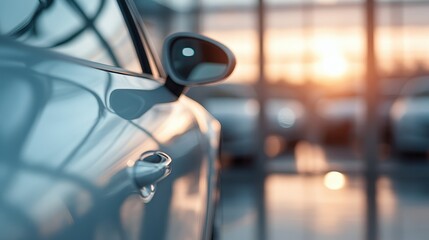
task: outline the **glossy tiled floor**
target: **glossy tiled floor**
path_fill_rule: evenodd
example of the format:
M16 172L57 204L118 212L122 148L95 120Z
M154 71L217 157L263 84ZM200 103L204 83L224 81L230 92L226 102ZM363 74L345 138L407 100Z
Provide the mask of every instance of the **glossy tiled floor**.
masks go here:
M266 239L316 240L333 239L359 240L364 239L365 225L365 199L364 182L359 174L345 175L342 184L335 186L335 178L331 186L324 173L318 174L298 174L294 173L284 174L269 174L265 180L264 199L265 203ZM381 176L378 182L378 195L380 239L387 240L398 240L429 239L429 229L426 225L429 221L429 178L411 177L413 173L402 176L389 177ZM247 240L258 239L257 235L260 224L258 212L258 203L261 199L261 191L257 189L257 181L250 171L236 170L225 171L222 178L222 195L220 211L223 221L221 232L221 239L226 240L246 239Z

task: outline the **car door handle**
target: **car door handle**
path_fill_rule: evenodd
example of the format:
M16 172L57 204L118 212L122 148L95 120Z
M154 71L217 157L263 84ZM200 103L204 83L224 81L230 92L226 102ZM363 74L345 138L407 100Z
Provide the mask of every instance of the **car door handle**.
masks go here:
M165 153L158 151L152 151L142 154L139 160L135 163L134 168L134 178L136 183L139 187L143 187L148 185L157 183L168 176L171 172L171 165L172 161L170 157Z
M145 202L149 202L152 198L155 193L156 188L156 184L160 181L166 178L170 174L172 169L171 166L172 160L169 155L163 152L159 151L149 151L142 154L139 160L134 163L133 170L133 177L136 184L140 191L142 197Z

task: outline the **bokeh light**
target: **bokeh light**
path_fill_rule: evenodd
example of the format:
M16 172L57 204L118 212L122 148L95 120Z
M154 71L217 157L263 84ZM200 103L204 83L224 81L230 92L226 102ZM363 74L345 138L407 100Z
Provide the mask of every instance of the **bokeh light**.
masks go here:
M335 171L330 171L332 172L328 172L324 177L324 183L325 187L331 190L337 190L342 189L345 185L346 181L345 177L342 173Z

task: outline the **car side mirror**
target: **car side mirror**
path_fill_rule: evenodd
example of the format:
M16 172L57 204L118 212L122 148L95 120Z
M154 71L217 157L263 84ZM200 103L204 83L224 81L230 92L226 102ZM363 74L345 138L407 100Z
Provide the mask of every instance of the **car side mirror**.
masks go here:
M225 46L212 39L193 33L176 33L171 35L165 40L163 50L163 64L168 76L164 85L152 90L124 89L117 89L113 91L110 96L110 107L120 116L125 119L130 120L138 118L155 105L163 103L173 102L177 100L186 88L191 86L211 83L219 81L229 76L232 72L235 66L235 58L232 52Z
M163 65L167 73L170 80L179 85L184 86L191 86L217 82L229 76L235 68L235 58L232 52L224 45L214 40L198 34L192 33L176 33L171 35L165 40L163 48Z

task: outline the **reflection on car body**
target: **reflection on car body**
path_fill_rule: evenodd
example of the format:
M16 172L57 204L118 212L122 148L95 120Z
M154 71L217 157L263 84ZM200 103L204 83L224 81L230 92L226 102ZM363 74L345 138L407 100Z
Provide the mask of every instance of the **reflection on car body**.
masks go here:
M172 68L168 73L168 78L159 78L165 75L156 64L157 60L148 46L131 2L123 0L106 0L88 2L72 1L36 1L34 6L21 7L14 1L1 2L1 18L11 15L10 8L24 16L25 21L13 22L11 17L1 29L0 44L0 142L0 211L1 239L209 239L212 230L216 189L218 151L220 124L199 105L186 97L179 97L188 83L179 83ZM225 53L227 62L213 62L225 65L226 71L213 76L210 81L217 81L227 76L234 67L232 54L222 45L201 36L183 33L171 36L172 42L192 39L198 43L210 44L214 49L211 53ZM116 90L138 93L125 101L111 97ZM125 118L119 113L134 111L133 117ZM148 92L155 91L166 95L153 98ZM167 51L178 51L166 45ZM201 76L201 83L209 81ZM118 107L129 108L121 112Z

